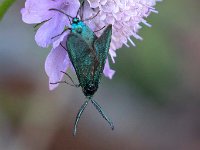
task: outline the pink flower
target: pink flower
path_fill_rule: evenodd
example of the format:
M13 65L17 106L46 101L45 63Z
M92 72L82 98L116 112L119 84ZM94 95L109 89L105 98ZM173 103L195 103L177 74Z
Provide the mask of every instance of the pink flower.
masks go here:
M60 36L53 38L58 35L63 31L65 27L70 27L70 23L67 17L61 13L55 11L51 11L48 9L55 8L63 11L67 14L73 17L75 17L80 6L79 0L26 0L25 7L21 10L22 18L25 23L32 24L42 23L35 36L35 40L39 46L43 47L47 47L52 46L52 50L47 57L45 64L45 70L49 78L49 82L56 82L62 80L63 74L59 71L67 71L71 63L67 53L60 45L61 42L64 46L66 43L66 38L69 33L69 30ZM122 47L123 43L128 46L128 40L134 47L134 44L130 37L133 36L137 39L142 39L137 33L141 27L139 23L143 23L150 26L144 19L152 12L157 12L153 7L158 0L85 0L84 11L84 19L96 15L98 11L99 13L94 19L84 22L94 31L98 30L101 28L110 24L113 26L113 31L111 43L109 53L112 59L113 63L115 62L114 58L116 57L116 50ZM106 77L112 78L115 72L114 70L110 69L109 62L107 59L103 72ZM49 84L50 90L54 89L59 85L53 85ZM100 36L104 30L100 30L102 31L96 32L97 36Z
M113 32L111 44L109 52L113 62L114 64L115 62L114 58L116 57L116 50L122 47L124 43L129 48L128 41L134 46L135 46L134 42L132 41L131 36L135 37L137 39L142 40L142 39L137 33L140 28L141 28L140 23L144 23L145 25L150 26L144 19L145 18L152 12L158 13L157 12L153 7L155 5L156 1L161 1L159 0L88 0L89 4L91 8L95 8L96 11L93 12L94 15L99 9L100 11L99 15L92 20L93 23L96 24L96 28L93 29L96 30L100 27L105 26L109 24L113 24ZM101 31L96 34L101 36L102 32L103 31Z

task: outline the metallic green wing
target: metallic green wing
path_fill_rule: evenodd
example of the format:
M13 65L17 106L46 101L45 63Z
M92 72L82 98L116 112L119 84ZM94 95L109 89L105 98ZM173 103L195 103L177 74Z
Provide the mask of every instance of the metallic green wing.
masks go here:
M96 51L96 55L99 62L99 64L96 68L95 66L95 74L94 78L95 82L99 82L101 78L105 64L108 54L108 53L110 46L111 39L112 33L112 25L109 25L104 31L100 37L96 40L95 40L94 44L94 48Z
M90 81L93 81L94 75L94 64L96 59L96 55L95 52L79 34L74 33L70 33L68 37L66 45L67 45L68 53L71 61L73 65L77 75L81 87L85 87Z

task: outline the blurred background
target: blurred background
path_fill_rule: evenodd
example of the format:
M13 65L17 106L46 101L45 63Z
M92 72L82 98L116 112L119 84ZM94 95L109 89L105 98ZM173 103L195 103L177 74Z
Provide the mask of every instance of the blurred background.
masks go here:
M48 89L48 79L44 70L44 63L47 55L50 49L43 49L38 47L34 40L34 30L32 25L28 25L22 22L20 13L20 9L24 6L24 0L15 2L6 14L0 24L0 150L109 150L200 150L200 144L200 60L200 1L196 0L180 0L176 1L170 0L165 0L155 6L159 14L151 14L147 21L153 25L151 29L144 25L142 30L138 33L144 38L143 42L134 40L137 46L129 48L123 48L118 50L116 64L111 65L117 72L112 81L104 77L95 98L103 107L106 112L112 119L115 125L115 129L113 132L108 125L91 104L87 108L83 114L79 123L77 136L73 137L72 133L75 117L77 112L84 101L84 96L81 90L64 85L60 85L57 89L51 92ZM75 80L76 75L72 75Z

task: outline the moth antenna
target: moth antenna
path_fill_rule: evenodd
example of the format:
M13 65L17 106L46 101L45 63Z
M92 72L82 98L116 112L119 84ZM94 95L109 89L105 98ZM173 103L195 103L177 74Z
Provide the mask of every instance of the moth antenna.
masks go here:
M77 130L77 126L83 112L88 104L88 103L90 100L90 98L88 98L83 104L79 110L77 114L76 119L74 125L74 129L73 134L75 137Z
M112 130L114 130L114 126L112 121L110 120L102 109L102 108L95 100L91 99L91 101L92 103L101 115L109 124Z
M81 9L84 4L84 1L81 1L83 2L79 2L81 3L76 15L76 19ZM82 19L82 18L81 17L81 19Z
M67 14L61 10L54 8L48 9L51 11L57 11L67 16L70 23L71 24L72 23L70 19L70 18L73 19L73 17Z
M76 19L81 8L81 6L80 6L77 12L76 17Z
M84 17L84 7L85 9L84 5L85 3L83 1L81 12L80 17L82 21Z
M103 26L103 27L93 32L98 32L105 28L107 26Z
M94 19L100 12L100 9L97 13L96 15L95 13L95 15L84 20L83 21L83 22L86 21Z

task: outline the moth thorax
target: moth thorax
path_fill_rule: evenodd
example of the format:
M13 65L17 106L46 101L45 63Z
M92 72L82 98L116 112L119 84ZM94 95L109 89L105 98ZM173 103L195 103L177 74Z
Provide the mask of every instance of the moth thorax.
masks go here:
M77 33L82 33L82 27L78 25L75 30L76 30Z

